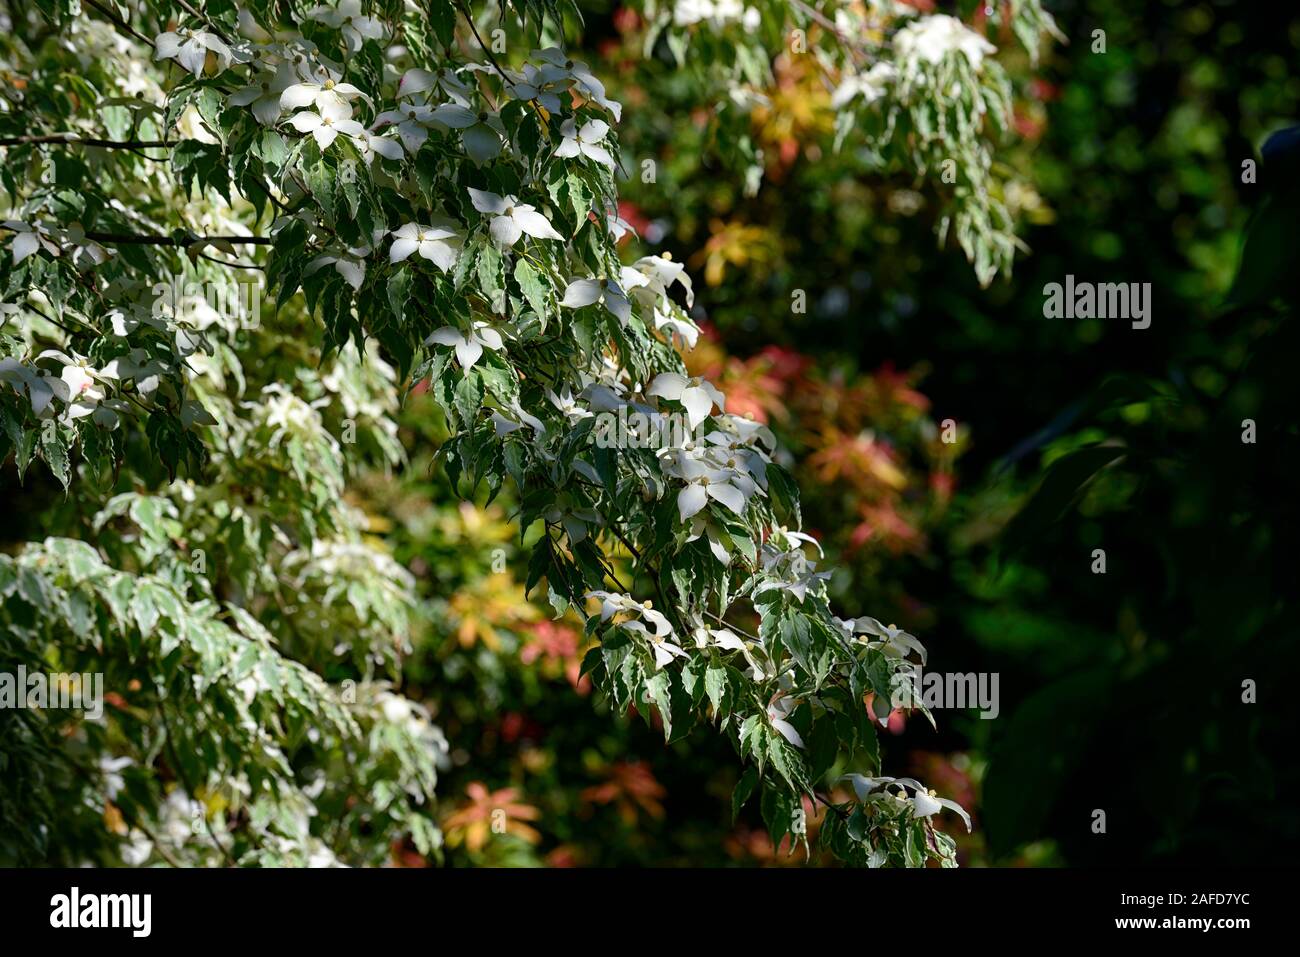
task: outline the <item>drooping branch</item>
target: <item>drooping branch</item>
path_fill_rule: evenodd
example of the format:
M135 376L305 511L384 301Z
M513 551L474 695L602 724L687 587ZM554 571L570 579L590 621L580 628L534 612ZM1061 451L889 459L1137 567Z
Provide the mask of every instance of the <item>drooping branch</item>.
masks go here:
M203 242L212 243L228 243L234 245L272 245L274 241L273 237L225 235L221 236L195 236L137 235L86 231L85 237L96 242L118 245L148 245L184 247Z
M134 150L146 148L170 148L176 144L163 140L110 140L69 134L50 134L14 137L0 137L0 147L8 147L26 145L51 144L77 145L111 149L123 149Z

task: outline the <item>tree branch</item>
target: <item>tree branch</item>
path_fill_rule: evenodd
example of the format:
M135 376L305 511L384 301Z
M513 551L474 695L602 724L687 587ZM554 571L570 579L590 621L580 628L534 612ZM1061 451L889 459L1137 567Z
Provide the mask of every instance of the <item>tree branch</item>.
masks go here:
M0 147L7 147L34 144L59 144L89 146L110 149L124 149L133 150L145 148L169 148L176 144L163 140L131 140L119 141L80 136L70 134L53 134L13 137L0 137Z

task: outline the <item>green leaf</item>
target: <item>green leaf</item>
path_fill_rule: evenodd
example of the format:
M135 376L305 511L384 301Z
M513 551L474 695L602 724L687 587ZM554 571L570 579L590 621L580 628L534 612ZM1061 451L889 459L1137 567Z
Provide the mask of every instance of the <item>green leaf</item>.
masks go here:
M751 764L746 766L733 792L731 801L732 817L733 825L738 818L740 811L749 799L759 781L759 772L755 765Z

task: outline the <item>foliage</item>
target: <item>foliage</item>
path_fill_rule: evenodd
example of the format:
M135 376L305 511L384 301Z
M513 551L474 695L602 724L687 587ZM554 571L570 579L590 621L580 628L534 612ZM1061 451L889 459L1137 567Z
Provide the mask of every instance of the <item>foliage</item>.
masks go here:
M910 634L867 617L838 619L800 523L799 495L767 427L727 410L725 395L687 370L675 346L696 341L691 279L668 255L619 258L617 104L591 69L561 53L559 10L528 6L506 67L480 33L482 18L450 4L317 7L215 0L201 9L150 1L117 8L56 2L16 10L2 46L6 70L20 77L0 115L11 256L0 274L6 310L0 415L20 479L37 460L68 494L37 520L54 536L6 561L5 609L15 658L55 669L96 661L125 688L100 723L20 712L25 731L5 738L5 761L26 769L3 801L50 823L38 845L6 848L12 859L109 859L117 834L132 861L378 863L399 840L428 856L440 843L428 806L444 744L421 707L388 691L421 608L411 579L374 538L368 517L349 504L350 480L366 469L401 467L393 415L401 391L426 389L447 427L437 456L451 491L492 500L508 487L530 555L523 590L543 589L553 612L583 619L582 666L618 712L653 713L670 745L704 723L731 740L743 764L733 803L758 803L774 844L807 840L805 799L832 806L819 835L844 860L868 865L954 863L953 842L931 822L946 803L913 779L880 778L875 725L892 711L896 674L925 652ZM862 143L918 175L955 150L971 177L947 199L956 234L984 281L1010 261L1009 221L987 197L986 112L1005 129L1007 86L976 33L942 17L908 20L891 10L892 51L899 59L880 127L864 120ZM484 810L496 802L526 843L533 813L511 793L479 787L446 826L452 843L480 844ZM206 293L229 286L230 270L263 275L271 302L215 308ZM696 436L647 447L644 430L683 421ZM917 88L958 84L950 110L936 115ZM55 832L85 823L87 809L109 825L92 841ZM66 747L85 774L50 776ZM635 440L605 441L612 423L631 421ZM463 599L459 640L491 636L492 627L466 629ZM821 793L849 771L853 796ZM1040 17L1028 3L1012 5L1015 23ZM746 39L727 67L755 58Z

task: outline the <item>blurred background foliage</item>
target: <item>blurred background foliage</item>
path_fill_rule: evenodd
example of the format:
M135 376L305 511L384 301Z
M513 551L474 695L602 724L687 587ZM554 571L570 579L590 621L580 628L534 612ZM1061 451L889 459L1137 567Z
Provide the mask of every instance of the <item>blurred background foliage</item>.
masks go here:
M661 42L644 58L646 22L638 8L586 1L583 45L625 110L623 216L639 232L628 243L685 258L697 280L697 317L707 326L691 371L716 376L734 404L775 428L805 491L805 522L841 569L835 596L924 637L938 670L998 672L1002 701L998 720L942 711L938 733L894 714L885 745L892 759L975 811L977 827L960 845L966 865L1265 862L1295 846L1293 710L1283 704L1296 657L1294 590L1296 436L1286 287L1274 286L1233 307L1226 304L1250 215L1273 193L1294 246L1294 154L1276 153L1247 184L1241 164L1300 112L1300 13L1285 5L1101 0L1047 4L1067 37L1035 69L1011 38L991 32L1015 86L1015 140L1003 150L1005 195L1027 247L1011 277L982 290L961 252L937 242L922 183L872 174L851 135L837 152L829 89L795 57L776 56L767 102L748 115L746 150L732 150L734 116L705 104ZM435 410L417 395L405 409L403 438L414 459L403 481L374 480L366 507L422 583L434 623L406 669L408 688L428 698L453 747L442 786L448 861L453 864L796 864L804 858L774 851L756 815L729 818L734 764L725 741L701 733L669 747L639 716L613 716L577 673L585 648L580 626L526 601L521 589L526 559L503 498L486 508L455 505L431 453L442 433ZM1042 318L1043 286L1069 274L1085 282L1151 282L1154 322L1144 331L1118 320ZM982 23L995 9L919 1L913 5ZM1294 282L1296 263L1269 260L1264 284ZM1106 810L1108 835L1092 834L1093 809ZM1244 680L1258 682L1258 705L1242 703ZM1257 423L1256 444L1241 441L1245 418ZM1106 550L1106 574L1092 572L1095 548Z

